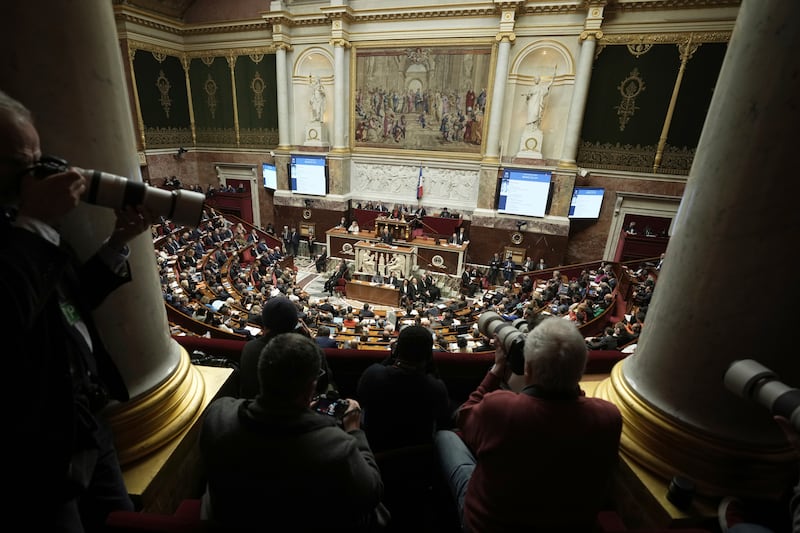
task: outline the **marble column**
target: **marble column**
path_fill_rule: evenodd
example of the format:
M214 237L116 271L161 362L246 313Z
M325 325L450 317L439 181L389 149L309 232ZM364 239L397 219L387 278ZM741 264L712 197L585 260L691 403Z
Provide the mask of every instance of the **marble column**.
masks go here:
M498 45L497 61L494 76L494 87L491 100L491 111L487 133L486 148L485 158L490 159L499 158L500 154L500 135L505 96L506 81L508 74L508 67L512 35L498 35L500 41Z
M596 34L591 32L585 32L582 36L580 52L568 117L561 159L558 164L558 168L569 169L577 169L576 159L591 78L593 64L596 47Z
M46 0L32 0L6 5L0 28L0 43L4 52L0 69L0 87L23 102L33 112L44 152L61 156L78 166L104 170L141 182L131 108L111 2L50 2ZM111 405L108 413L114 427L121 460L123 464L146 456L169 441L198 416L204 390L202 379L190 362L188 355L170 336L150 233L145 232L130 243L132 281L111 294L95 315L98 328L129 389L132 401ZM109 234L115 222L112 209L82 204L65 221L62 233L83 259L91 255ZM173 84L180 87L182 80L176 79Z
M334 85L334 126L333 149L341 151L346 150L345 139L345 132L347 121L346 88L347 84L344 53L344 41L338 40L334 45L334 70L335 74Z
M796 264L788 258L800 232L797 213L798 183L793 173L798 143L797 110L800 105L800 65L796 52L800 46L800 3L777 0L743 0L706 120L636 354L620 363L596 393L617 403L624 415L622 454L666 480L679 473L696 481L698 495L717 497L725 495L765 497L786 491L796 474L797 457L765 407L744 399L726 389L722 379L733 360L752 358L776 372L781 382L800 388L800 358L796 356L792 288L797 277Z
M289 76L287 68L287 53L288 45L283 44L279 44L276 49L276 70L278 117L279 143L278 148L282 150L289 150L291 146L291 132L292 126L289 117Z

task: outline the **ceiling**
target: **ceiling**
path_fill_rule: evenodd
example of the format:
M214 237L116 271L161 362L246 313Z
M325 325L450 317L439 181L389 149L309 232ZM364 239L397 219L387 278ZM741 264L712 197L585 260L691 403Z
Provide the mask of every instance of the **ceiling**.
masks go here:
M170 18L183 19L185 14L197 0L113 0L114 5L123 5L135 7L151 13L162 15Z

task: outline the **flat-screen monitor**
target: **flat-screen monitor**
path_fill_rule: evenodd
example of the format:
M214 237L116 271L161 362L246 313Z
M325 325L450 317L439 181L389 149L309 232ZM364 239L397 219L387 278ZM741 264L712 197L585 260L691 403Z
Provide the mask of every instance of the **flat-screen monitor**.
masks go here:
M277 189L277 180L276 165L267 163L262 163L262 170L263 184L264 188L275 190Z
M594 187L574 187L568 216L569 218L578 219L595 219L599 217L600 211L604 196L604 188Z
M327 193L327 168L325 156L299 155L293 155L291 158L289 168L290 187L292 192L302 194L325 196Z
M544 217L550 192L551 172L547 171L524 169L509 169L503 169L499 190L497 206L498 213L537 217Z

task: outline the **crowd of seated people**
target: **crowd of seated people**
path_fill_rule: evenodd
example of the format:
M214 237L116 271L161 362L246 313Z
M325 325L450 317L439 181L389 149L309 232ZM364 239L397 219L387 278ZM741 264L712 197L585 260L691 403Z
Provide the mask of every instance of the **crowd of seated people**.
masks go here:
M296 304L306 326L313 332L320 324L328 327L338 347L387 347L388 341L382 339L383 326L389 322L398 330L403 324L427 322L433 325L435 345L438 349L484 351L492 349L491 341L486 342L474 327L482 311L493 310L510 321L520 318L528 319L539 313L566 318L580 327L599 316L615 302L613 292L617 282L612 264L601 263L597 269L584 270L570 279L555 269L548 277L536 278L529 272L519 279L513 278L493 287L486 284L486 270L470 266L461 279L475 285L474 290L442 303L440 287L429 273L404 279L393 274L390 279L402 291L401 307L391 314L392 320L385 316L365 316L357 310L348 317L347 310L334 305L327 312L323 307L332 305L329 299L316 301L296 285L296 269L281 262L285 256L280 245L270 246L263 232L229 220L209 208L198 228L190 230L172 229L157 248L157 260L162 269L162 284L165 300L181 312L223 331L237 333L247 338L259 334L258 314L249 312L254 306L262 309L267 300L276 296L287 296ZM618 349L632 342L641 330L643 320L638 323L635 314L616 333ZM347 261L341 260L324 286L330 297L338 283L350 277ZM647 277L640 282L641 291L652 293L653 280ZM354 335L354 325L364 328L364 334Z

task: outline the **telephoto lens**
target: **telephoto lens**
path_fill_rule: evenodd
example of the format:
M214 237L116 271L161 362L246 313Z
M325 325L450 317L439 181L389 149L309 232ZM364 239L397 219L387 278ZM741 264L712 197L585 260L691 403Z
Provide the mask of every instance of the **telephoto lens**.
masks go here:
M779 380L777 374L753 359L736 360L730 365L724 376L724 384L731 392L765 407L774 415L779 415L789 420L795 430L800 431L800 389L790 387Z
M155 214L162 216L180 226L188 226L195 227L200 224L205 201L205 195L201 193L182 189L170 190L157 188L116 175L96 170L86 169L77 169L88 179L88 186L81 200L91 204L117 209L122 209L127 206L142 205Z
M123 209L128 206L142 205L154 214L168 219L180 226L196 227L200 224L205 203L205 195L199 192L180 189L168 190L157 188L116 175L96 170L71 167L66 160L52 155L43 155L31 170L36 177L42 179L54 174L65 172L73 168L87 179L88 185L81 199L86 203L114 209Z
M491 338L496 334L505 351L508 362L511 369L514 374L520 375L524 374L524 346L526 334L518 328L524 327L526 331L528 325L526 321L519 322L519 319L512 322L506 321L502 316L495 312L491 311L486 311L479 316L478 323L478 328L481 334L487 337Z

